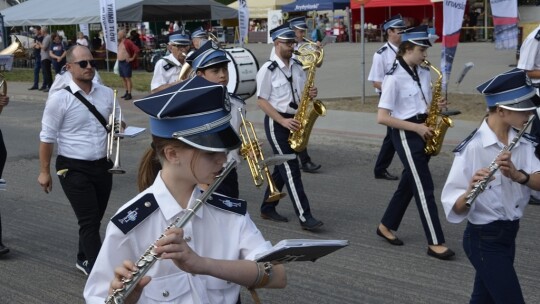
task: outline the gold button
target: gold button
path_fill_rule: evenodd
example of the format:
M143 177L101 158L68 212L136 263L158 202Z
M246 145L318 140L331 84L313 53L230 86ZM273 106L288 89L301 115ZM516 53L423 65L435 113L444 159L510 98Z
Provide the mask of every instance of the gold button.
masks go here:
M166 289L165 292L164 290L162 294L163 296L164 297L168 297L169 295L169 293Z

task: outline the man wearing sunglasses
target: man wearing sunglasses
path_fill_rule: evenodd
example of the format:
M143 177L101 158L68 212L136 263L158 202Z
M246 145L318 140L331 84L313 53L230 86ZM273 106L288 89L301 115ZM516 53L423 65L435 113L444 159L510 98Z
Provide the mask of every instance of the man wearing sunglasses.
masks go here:
M79 246L75 266L86 275L90 272L101 247L100 224L107 206L112 186L112 175L107 171L114 165L106 158L107 136L106 123L113 110L118 114L120 110L118 102L114 108L113 90L94 81L95 63L91 53L87 47L78 45L68 49L66 68L73 77L67 87L52 94L47 100L43 114L39 148L40 168L38 182L46 194L52 191L52 181L50 166L54 146L57 142L56 174L77 218L79 225Z
M267 138L274 154L291 154L296 152L288 144L288 138L291 131L297 130L300 126L300 122L294 119L305 83L306 77L300 62L292 58L295 41L295 33L287 22L269 32L274 42L275 54L272 61L268 61L262 66L257 74L257 103L266 115L264 119L264 125ZM307 230L316 230L324 224L312 216L308 199L304 191L299 163L296 158L274 167L272 177L279 191L286 185L296 214L300 221L301 228ZM288 222L287 218L277 213L276 208L278 202L267 203L266 201L270 193L268 187L261 208L261 218L281 222ZM315 98L318 90L313 86L309 92L310 97Z

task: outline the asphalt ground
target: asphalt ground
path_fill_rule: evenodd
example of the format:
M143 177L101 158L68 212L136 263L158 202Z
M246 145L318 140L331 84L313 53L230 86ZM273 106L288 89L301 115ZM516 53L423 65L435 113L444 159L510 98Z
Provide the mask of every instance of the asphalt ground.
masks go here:
M315 262L297 262L287 265L288 285L284 290L261 290L259 294L264 303L467 303L471 292L474 272L463 251L461 241L465 223L451 224L445 222L441 206L439 211L447 243L457 254L454 261L441 261L426 255L427 246L415 204L411 204L397 233L406 245L399 247L391 246L375 234L376 227L398 183L374 179L372 171L385 128L376 124L374 114L330 110L327 116L318 119L310 138L309 151L314 161L323 164L320 173L302 175L314 216L326 223L318 234L301 230L289 199L283 199L277 210L292 221L285 223L276 223L260 219L258 209L264 190L254 187L245 164L239 168L241 198L248 200L248 211L267 239L275 243L284 238L349 239L350 245ZM8 158L3 176L8 182L7 191L0 193L0 208L2 215L3 241L12 251L0 259L0 303L83 303L82 292L86 278L75 267L78 228L74 214L60 187L58 180L54 178L52 194L45 194L37 183L39 168L38 153L40 122L45 100L45 93L27 90L31 83L9 83L8 90L12 102L0 115L0 125L8 150ZM325 63L316 75L321 98L360 96L361 44L336 44L327 46ZM529 206L521 222L515 265L527 303L540 303L538 245L540 226L540 206ZM493 44L485 43L460 44L455 67L474 60L475 66L458 89L472 94L476 85L505 70L515 61L514 52L493 50ZM112 193L105 219L110 218L117 208L136 194L136 172L140 157L149 144L149 132L122 141L121 165L128 173L116 176ZM475 128L477 123L456 120L456 126L448 131L443 151L430 164L438 198L452 161L451 148ZM147 119L129 102L121 100L121 104L128 123L135 126L147 127ZM254 99L248 99L249 119L254 121L259 136L264 139L261 114L254 104ZM269 45L248 45L261 64L269 52ZM396 157L389 171L397 173L403 168ZM438 51L436 45L430 53L433 62L437 62ZM242 290L243 303L252 303L248 293ZM365 44L371 55L380 45ZM144 96L145 92L134 92L136 98ZM370 65L370 54L366 59L367 71Z

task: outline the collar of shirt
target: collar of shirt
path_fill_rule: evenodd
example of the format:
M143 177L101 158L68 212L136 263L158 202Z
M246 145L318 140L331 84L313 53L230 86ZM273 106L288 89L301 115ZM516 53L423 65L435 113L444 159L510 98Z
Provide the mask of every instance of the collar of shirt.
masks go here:
M182 65L175 56L172 53L164 57L166 58L172 62L176 64L176 66L180 67Z
M69 85L70 88L73 93L73 94L77 92L81 92L82 95L91 95L94 92L95 88L93 84L90 91L88 94L87 94L72 80L70 80Z
M387 44L390 49L395 53L393 54L397 54L398 46L396 46L390 42L388 41L387 40Z
M161 174L162 172L160 171L157 176L149 192L153 193L155 197L161 211L166 220L169 221L180 214L184 210L175 199L170 192L162 179ZM195 186L188 204L188 208L192 208L195 203L197 198L200 196L201 191L200 187ZM203 211L200 207L194 215L202 219L203 215Z
M478 131L481 136L481 139L483 147L486 148L492 145L497 145L502 148L506 144L501 143L494 132L492 131L487 122L487 117L482 123ZM508 134L508 138L509 142L506 145L510 144L510 141L516 136L517 132L513 128L509 128ZM525 139L521 138L515 146L515 147L519 146L519 143Z

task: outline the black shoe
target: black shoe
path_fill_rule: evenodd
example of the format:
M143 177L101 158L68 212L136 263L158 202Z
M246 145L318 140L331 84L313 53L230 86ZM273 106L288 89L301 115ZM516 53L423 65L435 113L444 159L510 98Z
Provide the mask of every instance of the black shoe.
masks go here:
M450 260L453 256L454 258L455 254L451 249L447 248L447 250L441 253L437 253L430 248L429 246L427 252L428 255L436 258L442 260Z
M47 89L47 87L45 86L43 87L42 87L37 90L42 91L43 91Z
M391 239L387 237L380 231L379 227L377 227L377 232L376 230L377 235L383 238L391 244L393 245L400 246L404 245L403 241L402 241L398 238L395 235L393 239Z
M34 86L28 89L29 90L36 90L39 88L36 86Z
M386 170L383 171L383 172L376 174L375 173L375 178L378 179L394 180L398 180L399 179L398 177L391 174Z
M321 165L320 164L316 164L310 161L306 162L308 163L302 164L302 168L301 168L304 172L309 173L313 173L320 169L321 167Z
M91 270L90 269L88 264L88 260L84 260L84 261L77 259L76 266L76 268L80 270L81 272L87 276L88 276Z
M128 94L127 90L124 95L119 98L125 98Z
M322 226L323 226L323 222L316 219L312 217L308 218L307 218L305 222L300 222L302 229L305 230L311 231L316 230Z
M131 100L132 98L132 96L129 92L124 98L124 100Z
M7 247L0 243L0 256L5 254L9 253L9 248L7 248Z
M533 196L531 196L529 201L529 205L540 205L540 199L537 198Z
M288 219L285 217L277 213L277 211L273 210L272 211L268 211L264 213L261 212L261 218L274 221L277 222L288 222Z
M47 88L43 90L43 92L48 93L49 91L49 89Z

